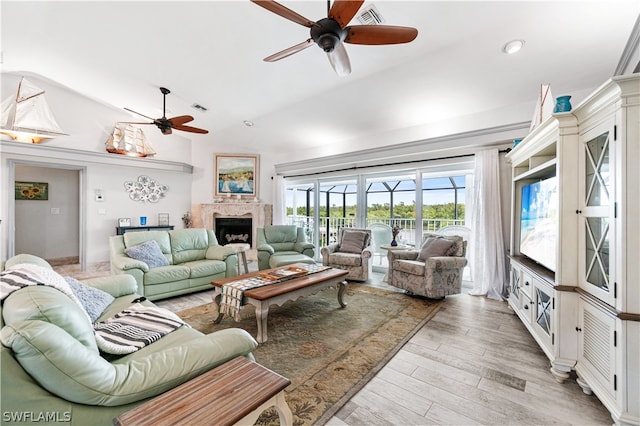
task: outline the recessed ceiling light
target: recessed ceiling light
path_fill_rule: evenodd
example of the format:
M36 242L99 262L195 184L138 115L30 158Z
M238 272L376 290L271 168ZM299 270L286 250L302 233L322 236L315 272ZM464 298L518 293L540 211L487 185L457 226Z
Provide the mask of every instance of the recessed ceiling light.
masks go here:
M250 127L254 126L254 123L252 121L248 120L244 120L243 123L246 125L244 126Z
M503 46L502 51L507 54L513 54L521 50L525 43L524 40L512 40L508 42Z

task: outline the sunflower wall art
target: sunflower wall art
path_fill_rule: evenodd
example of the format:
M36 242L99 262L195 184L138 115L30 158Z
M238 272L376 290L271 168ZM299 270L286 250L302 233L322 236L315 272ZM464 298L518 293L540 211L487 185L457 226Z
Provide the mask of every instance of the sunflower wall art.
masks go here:
M22 182L15 181L15 200L48 200L48 183Z

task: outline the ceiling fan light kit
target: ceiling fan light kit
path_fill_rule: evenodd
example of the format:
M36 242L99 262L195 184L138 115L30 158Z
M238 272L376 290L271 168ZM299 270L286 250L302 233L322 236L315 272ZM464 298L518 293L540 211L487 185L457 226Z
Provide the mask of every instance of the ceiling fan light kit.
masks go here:
M341 43L346 37L347 31L341 28L339 24L334 19L324 18L317 22L310 30L310 34L314 42L327 53L332 52L338 43Z
M363 4L365 0L334 0L333 5L327 0L327 17L314 22L272 0L250 0L258 5L284 18L310 29L310 39L263 59L267 62L274 62L301 51L310 46L312 41L318 45L327 55L330 63L335 71L339 76L348 75L351 71L349 58L343 43L371 45L399 44L413 41L418 35L417 28L383 25L360 25L346 26L354 17Z

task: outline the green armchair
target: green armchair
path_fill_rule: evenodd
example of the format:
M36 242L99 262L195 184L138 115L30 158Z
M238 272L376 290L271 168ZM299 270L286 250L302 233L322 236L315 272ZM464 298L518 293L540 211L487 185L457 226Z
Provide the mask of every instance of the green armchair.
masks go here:
M293 225L273 225L257 229L257 248L258 266L259 270L274 268L295 263L301 263L314 264L315 246L306 240L304 229Z

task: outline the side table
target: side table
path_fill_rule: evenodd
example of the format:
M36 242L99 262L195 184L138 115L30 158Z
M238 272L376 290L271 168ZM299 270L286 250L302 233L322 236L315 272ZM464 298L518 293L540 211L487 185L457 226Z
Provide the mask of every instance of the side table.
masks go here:
M250 249L250 244L240 243L230 243L225 245L225 247L230 247L236 249L238 256L238 271L240 274L240 265L241 260L244 267L244 272L245 274L249 272L248 268L248 264L246 256L246 252Z
M148 426L201 425L229 426L234 425L253 425L259 416L266 409L275 405L282 426L293 426L293 415L285 400L284 390L291 382L287 379L253 361L241 356L227 362L115 418L113 423L117 426Z

